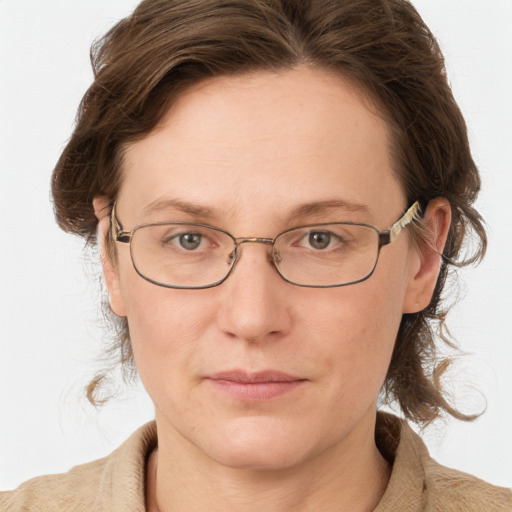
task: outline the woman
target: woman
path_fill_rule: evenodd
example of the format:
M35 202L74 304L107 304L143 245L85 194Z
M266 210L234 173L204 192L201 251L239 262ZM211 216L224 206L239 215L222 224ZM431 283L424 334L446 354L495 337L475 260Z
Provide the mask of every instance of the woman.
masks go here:
M98 242L111 309L123 325L118 347L128 365L133 358L139 374L155 405L157 423L144 426L108 459L77 468L66 475L37 479L1 497L1 507L80 510L484 510L510 510L511 493L435 464L406 423L376 411L380 392L398 402L406 418L424 425L445 412L460 419L472 419L449 405L438 378L445 363L436 364L433 329L442 324L441 294L447 274L446 262L457 262L466 231L474 229L481 243L472 260L482 257L486 239L478 212L473 208L480 180L469 151L465 125L445 80L442 59L434 39L410 4L401 1L373 2L177 2L145 1L105 37L95 56L96 79L83 101L76 129L55 170L52 188L60 227ZM94 380L89 389L92 400L100 382Z

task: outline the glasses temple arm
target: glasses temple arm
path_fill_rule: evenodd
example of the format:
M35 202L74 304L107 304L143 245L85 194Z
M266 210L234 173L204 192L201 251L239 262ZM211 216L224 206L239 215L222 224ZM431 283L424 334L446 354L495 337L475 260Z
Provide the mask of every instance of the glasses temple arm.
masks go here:
M129 243L131 238L131 233L123 231L123 229L117 218L116 213L116 202L114 202L111 212L110 216L111 222L110 231L112 240L119 242L125 243Z
M414 221L421 219L421 209L419 201L415 201L408 209L403 215L403 216L394 223L388 231L389 235L389 242L392 242L405 227Z

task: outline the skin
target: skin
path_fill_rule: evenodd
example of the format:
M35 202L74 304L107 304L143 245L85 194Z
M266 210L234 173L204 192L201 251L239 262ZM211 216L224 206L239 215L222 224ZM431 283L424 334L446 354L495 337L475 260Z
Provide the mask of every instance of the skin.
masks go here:
M268 247L257 244L244 245L241 258L230 277L219 287L201 290L177 290L154 286L135 273L126 244L116 244L118 259L115 267L102 248L104 270L113 312L128 319L137 370L155 405L159 444L148 465L147 491L148 509L164 511L228 510L251 511L374 510L387 485L390 470L374 443L377 396L385 378L402 313L420 311L429 303L439 270L439 250L443 247L450 220L449 208L444 200L432 201L424 217L433 231L433 247L412 248L405 232L382 250L375 272L368 281L345 287L326 289L296 287L282 280L267 258ZM235 236L272 237L290 227L318 222L357 221L387 229L408 206L390 157L388 126L353 85L328 71L300 67L293 70L217 78L194 86L180 96L157 128L144 139L129 145L125 155L122 184L116 210L125 230L149 221L201 221L226 230ZM252 402L233 398L212 385L209 375L236 368L250 372L272 369L300 377L304 381L295 390L270 400ZM169 198L199 205L203 210L185 211L170 206L146 215L144 207ZM351 207L317 208L298 217L289 215L300 206L328 201L345 202ZM105 198L96 197L94 203L103 233L108 229Z

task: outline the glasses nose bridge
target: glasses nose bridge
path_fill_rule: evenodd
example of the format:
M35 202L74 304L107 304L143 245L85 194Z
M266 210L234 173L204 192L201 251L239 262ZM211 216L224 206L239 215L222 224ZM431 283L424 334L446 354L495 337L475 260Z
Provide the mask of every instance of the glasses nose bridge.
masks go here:
M235 238L235 242L237 246L241 246L242 244L249 243L258 243L272 246L274 243L275 239L271 238L253 237L241 237L239 238Z
M278 262L279 258L274 252L273 247L274 249L275 238L261 237L241 237L237 238L234 238L236 249L234 265L237 263L241 255L241 246L244 244L261 244L270 246L273 249L268 253L268 258L269 262L275 266Z

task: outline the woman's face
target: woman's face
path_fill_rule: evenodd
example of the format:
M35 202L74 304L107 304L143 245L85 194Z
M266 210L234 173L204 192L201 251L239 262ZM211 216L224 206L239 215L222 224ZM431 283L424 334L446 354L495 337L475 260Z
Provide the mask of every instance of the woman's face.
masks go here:
M230 467L259 468L290 467L373 431L376 400L386 374L402 313L415 305L413 282L419 266L418 254L409 247L407 235L401 234L392 244L383 248L374 274L363 283L328 289L298 287L284 281L268 260L268 245L243 244L241 257L229 278L218 287L196 290L161 288L141 278L134 270L127 245L118 243L118 267L107 278L113 310L119 315L127 316L138 372L155 405L160 439L167 438L199 456ZM146 222L177 221L204 223L226 230L236 237L273 237L290 227L323 222L356 221L387 229L402 214L407 205L389 154L389 136L386 124L348 82L328 72L303 68L277 73L262 72L207 81L183 93L156 130L126 149L122 185L117 204L117 215L125 231ZM273 382L247 384L244 380L259 379Z

